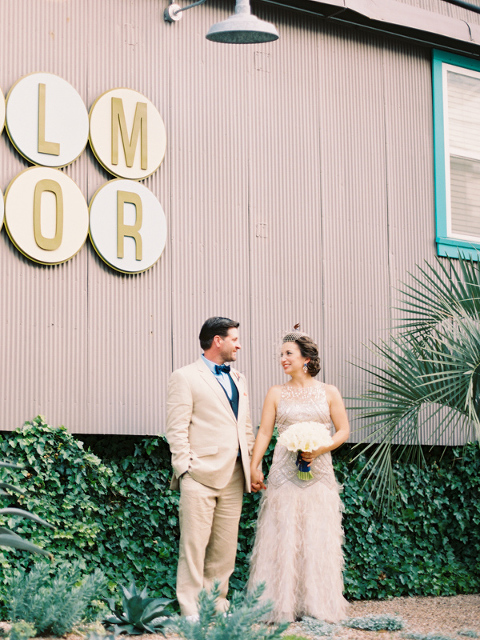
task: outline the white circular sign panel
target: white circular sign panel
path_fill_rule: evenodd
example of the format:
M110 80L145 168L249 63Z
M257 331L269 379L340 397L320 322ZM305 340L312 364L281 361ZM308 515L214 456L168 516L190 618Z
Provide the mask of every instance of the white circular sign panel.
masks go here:
M46 73L35 73L22 78L14 84L7 96L6 107L6 122L7 132L13 144L20 154L36 165L52 167L63 167L74 161L83 151L88 141L89 126L88 113L82 98L70 83L54 74Z
M25 255L34 261L44 264L59 264L72 258L82 247L88 235L88 207L83 195L74 181L61 171L50 168L34 167L25 170L13 179L7 189L5 196L5 224L7 232L15 246Z
M129 88L119 88L110 90L103 94L95 101L90 110L90 144L97 159L106 170L115 176L135 180L142 180L156 171L164 159L166 148L166 130L162 117L153 103L140 93Z
M2 91L0 88L0 135L2 132L4 127L5 121L5 99Z
M90 238L95 249L101 258L113 268L124 273L140 273L150 268L158 261L165 247L167 234L166 218L161 204L152 192L141 183L118 179L109 182L98 189L90 202Z

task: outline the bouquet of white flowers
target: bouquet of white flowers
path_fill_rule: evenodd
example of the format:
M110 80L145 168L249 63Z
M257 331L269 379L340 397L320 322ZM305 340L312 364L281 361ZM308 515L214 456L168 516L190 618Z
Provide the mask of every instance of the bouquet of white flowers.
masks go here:
M297 476L304 481L313 478L308 463L301 458L301 453L313 451L321 446L328 446L332 444L333 440L330 434L327 426L317 422L303 422L296 423L287 428L280 436L278 442L292 452L298 452L296 464L299 469Z

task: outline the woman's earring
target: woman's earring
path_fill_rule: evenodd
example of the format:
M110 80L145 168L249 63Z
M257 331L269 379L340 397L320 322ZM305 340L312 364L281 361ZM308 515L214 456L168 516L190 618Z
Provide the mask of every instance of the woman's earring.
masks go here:
M306 373L307 373L308 369L307 363L305 362L303 366L303 372Z

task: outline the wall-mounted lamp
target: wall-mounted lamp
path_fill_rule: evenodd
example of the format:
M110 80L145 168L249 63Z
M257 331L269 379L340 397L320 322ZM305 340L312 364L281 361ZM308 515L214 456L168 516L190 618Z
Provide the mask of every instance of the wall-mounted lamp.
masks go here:
M242 44L251 44L267 42L277 40L279 36L275 27L273 24L261 20L252 15L249 0L236 0L235 13L224 21L215 24L211 26L206 36L208 40L225 43ZM205 2L207 0L200 0L181 9L179 5L171 4L165 9L164 16L165 20L169 22L178 21L182 16L182 12Z
M164 12L164 17L165 21L170 22L179 21L182 17L182 12L199 5L204 3L207 0L199 0L194 3L182 8L177 4L171 2Z

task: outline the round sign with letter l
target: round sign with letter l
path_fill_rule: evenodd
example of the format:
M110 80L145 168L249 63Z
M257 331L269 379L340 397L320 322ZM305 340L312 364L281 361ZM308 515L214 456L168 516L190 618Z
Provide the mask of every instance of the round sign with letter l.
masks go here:
M33 73L18 80L8 92L6 104L6 128L12 143L21 155L36 165L60 168L72 163L84 150L88 141L89 127L88 112L82 99L72 85L65 80L51 73Z

